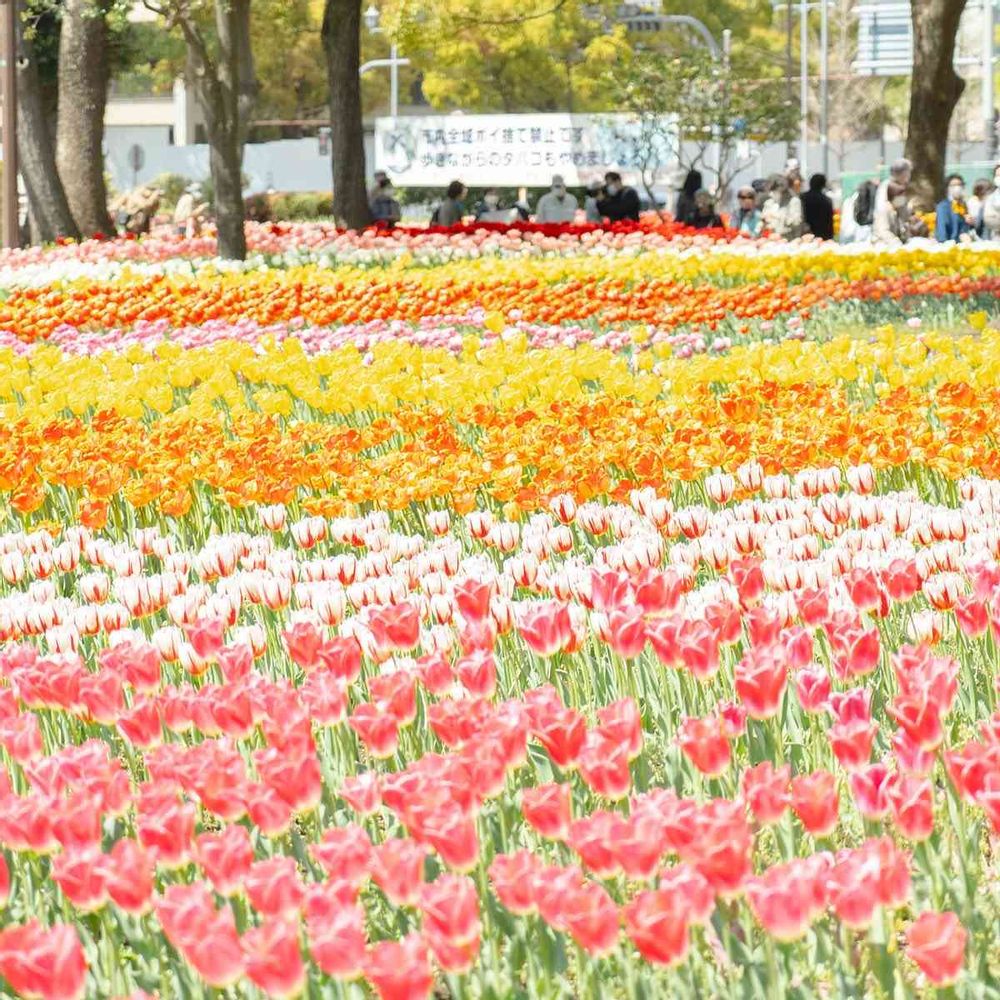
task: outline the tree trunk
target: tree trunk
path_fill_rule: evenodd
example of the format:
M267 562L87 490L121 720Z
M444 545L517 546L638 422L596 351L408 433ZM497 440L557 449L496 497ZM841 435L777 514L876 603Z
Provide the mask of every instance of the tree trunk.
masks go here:
M107 27L104 5L100 0L64 0L59 52L56 160L71 211L83 236L96 234L111 235L114 231L108 212L103 149L105 108L108 88Z
M322 29L322 37L326 56L330 98L334 218L338 225L356 229L362 228L371 222L366 187L364 142L359 72L360 58L361 0L326 0Z
M242 195L242 158L248 125L257 91L250 41L251 0L215 0L215 27L218 46L207 46L200 26L188 12L178 14L178 23L184 35L188 51L189 76L205 116L210 154L210 170L215 196L219 256L229 259L245 260L247 251L245 232L245 207Z
M80 233L72 214L57 170L55 153L45 111L38 69L31 41L24 37L23 22L20 15L17 19L18 44L21 55L17 67L17 91L18 111L17 136L20 170L28 195L32 225L32 237L40 242L51 242L61 237L79 238Z
M218 235L218 254L225 259L245 260L247 252L245 229L245 207L242 192L242 144L226 129L217 124L209 133L210 170L213 183Z
M913 68L911 80L911 96L905 154L913 165L912 190L920 207L925 210L932 208L942 195L948 134L952 115L966 83L955 71L953 65L959 22L967 0L912 0L911 9L913 32Z

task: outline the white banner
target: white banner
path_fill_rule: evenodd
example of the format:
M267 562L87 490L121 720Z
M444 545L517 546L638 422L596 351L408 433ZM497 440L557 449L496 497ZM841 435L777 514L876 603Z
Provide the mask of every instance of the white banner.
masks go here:
M603 114L451 115L376 119L375 134L375 168L386 171L398 186L445 187L456 178L469 186L509 186L548 187L553 174L562 174L568 186L581 186L611 170L620 172L627 183L639 184L641 169L653 167L660 181L676 166L677 132L674 122L661 119L643 121L625 114Z

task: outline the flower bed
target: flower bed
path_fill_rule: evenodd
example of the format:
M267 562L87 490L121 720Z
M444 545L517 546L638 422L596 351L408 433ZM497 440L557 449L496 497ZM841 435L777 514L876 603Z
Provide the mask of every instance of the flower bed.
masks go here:
M1000 273L994 251L692 253L620 246L546 261L392 262L376 271L310 262L226 271L210 262L135 266L81 263L52 252L50 282L10 281L0 330L0 989L30 998L287 997L931 996L938 987L970 1000L1000 991L1000 734L996 656L1000 632L1000 460L993 430L1000 415L1000 346L992 300Z

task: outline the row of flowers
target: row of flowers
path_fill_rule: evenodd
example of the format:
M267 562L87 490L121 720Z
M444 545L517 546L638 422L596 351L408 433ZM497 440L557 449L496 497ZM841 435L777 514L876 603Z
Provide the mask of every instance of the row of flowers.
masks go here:
M308 268L258 271L248 275L127 276L115 281L61 284L11 290L0 306L0 329L6 342L34 343L54 336L65 342L73 329L92 337L103 331L147 330L160 324L175 328L247 322L261 326L302 322L307 327L334 328L428 321L458 323L476 309L536 325L599 325L605 330L631 325L652 325L669 334L679 330L713 330L726 323L768 322L793 316L799 321L831 305L922 298L995 302L1000 286L1000 276L976 266L965 274L944 269L892 276L810 275L795 283L785 277L755 281L750 273L720 287L707 280L712 272L699 270L695 283L672 275L656 276L657 267L626 267L617 262L602 262L600 266L569 270L561 262L556 268L485 270L482 275L443 267L423 272L394 273L375 281L359 273ZM877 257L865 266L881 272Z
M322 256L341 263L372 264L386 263L402 255L413 255L427 262L485 256L535 256L549 254L586 254L635 249L708 252L712 247L729 245L782 252L781 247L807 248L814 242L807 239L788 244L772 239L749 240L733 232L692 230L649 214L637 224L621 223L608 226L517 223L512 225L482 223L451 227L376 229L343 232L327 222L246 224L248 252L253 259L276 262L303 261ZM58 245L0 251L0 285L39 274L41 266L65 264L160 264L173 261L215 258L217 246L212 229L196 237L179 236L170 227L158 227L150 236L109 240L61 241Z
M804 995L839 989L872 996L955 983L969 997L996 984L997 837L1000 833L1000 718L993 661L1000 622L999 482L965 478L952 506L881 490L872 466L807 468L792 477L751 462L704 480L707 504L678 505L651 488L634 489L622 504L582 503L563 493L526 522L509 521L490 508L294 519L283 504L256 508L249 531L205 531L101 530L72 525L0 535L0 748L0 882L7 896L0 973L18 993L46 999L202 992L249 982L275 998L363 978L385 999L525 990L531 996L682 993Z

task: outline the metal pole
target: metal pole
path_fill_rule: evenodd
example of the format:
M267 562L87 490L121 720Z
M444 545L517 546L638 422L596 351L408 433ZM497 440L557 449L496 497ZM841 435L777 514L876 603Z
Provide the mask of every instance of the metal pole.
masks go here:
M824 175L829 176L829 142L828 129L829 107L828 24L828 0L820 0L821 21L820 28L820 134L822 171Z
M2 79L3 106L2 119L3 175L3 245L9 249L20 245L19 219L17 139L16 54L16 29L17 7L16 0L6 0L3 4L2 54L3 58Z
M982 112L984 124L984 135L987 160L993 160L996 152L996 130L994 118L994 86L993 69L995 25L994 18L993 0L983 0L983 98Z
M801 132L799 157L800 171L805 182L807 171L809 126L808 89L809 82L808 75L808 0L800 0L800 112Z
M399 66L397 50L397 45L393 43L390 50L391 72L390 115L394 121L398 116L399 80Z
M788 106L791 107L793 98L792 72L792 0L788 0L785 6L786 14L786 66L787 96ZM786 158L791 158L794 153L794 142L790 137L786 144Z

